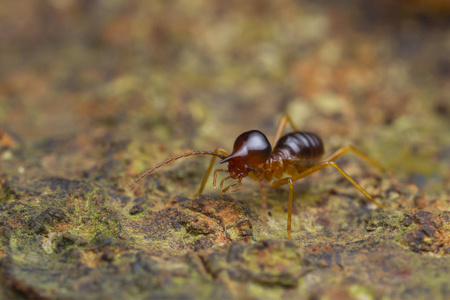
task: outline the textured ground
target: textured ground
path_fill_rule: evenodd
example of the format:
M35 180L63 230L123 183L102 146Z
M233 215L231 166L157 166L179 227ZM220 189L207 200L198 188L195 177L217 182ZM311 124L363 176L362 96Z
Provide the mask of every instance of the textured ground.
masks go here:
M0 297L20 299L148 299L169 298L191 299L232 298L257 299L392 299L396 298L443 299L450 297L450 42L450 7L446 1L434 0L384 1L347 1L333 5L303 1L123 1L49 1L0 1L0 260ZM288 190L267 188L268 204L267 225L262 222L259 185L248 179L240 192L223 196L209 184L203 196L192 198L207 167L208 157L190 158L151 174L133 193L126 185L145 169L173 155L193 150L231 149L234 140L243 130L258 129L273 137L279 117L288 112L298 127L322 135L328 152L352 143L385 165L389 171L384 174L349 153L337 162L387 209L379 209L369 202L334 169L321 171L295 184L292 240L286 240L286 218Z

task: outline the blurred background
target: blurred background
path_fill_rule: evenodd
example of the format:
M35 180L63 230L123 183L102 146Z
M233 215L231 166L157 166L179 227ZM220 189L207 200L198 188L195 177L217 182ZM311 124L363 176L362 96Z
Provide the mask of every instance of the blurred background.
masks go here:
M138 173L148 165L184 150L210 150L220 147L230 150L236 135L250 129L260 129L271 138L281 115L288 112L300 129L318 132L325 141L328 151L349 143L360 147L393 170L424 188L435 191L447 188L450 145L450 37L449 24L450 2L443 0L322 1L153 1L44 0L40 1L0 1L0 122L3 145L23 145L46 152L38 158L48 174L71 176L104 176L90 172L114 142L123 152L117 155L126 161L105 173L107 177L126 169L126 177Z

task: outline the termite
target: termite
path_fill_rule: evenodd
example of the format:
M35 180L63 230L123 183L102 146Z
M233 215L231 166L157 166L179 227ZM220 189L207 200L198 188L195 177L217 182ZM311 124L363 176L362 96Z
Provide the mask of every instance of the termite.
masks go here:
M280 119L273 141L274 149L263 133L257 130L252 130L245 132L238 136L234 143L232 154L220 148L213 151L195 151L175 156L159 163L135 179L129 186L133 190L139 181L159 168L176 160L191 156L204 155L213 156L201 183L198 191L194 196L200 195L203 191L217 157L221 159L220 164L228 162L228 169L216 169L213 174L213 187L216 187L217 176L219 172L228 173L226 177L221 180L220 185L223 194L229 190L233 193L239 191L242 186L242 179L248 176L260 183L263 213L266 209L266 196L263 181L267 181L273 188L288 184L289 188L287 230L288 239L292 239L291 232L293 193L294 182L322 169L332 166L337 170L357 189L370 201L380 208L387 208L378 202L334 162L339 157L348 152L352 152L377 168L384 170L384 167L375 160L353 146L348 146L340 148L325 159L321 159L324 154L324 145L322 139L314 133L298 131L290 117L285 115ZM295 132L283 135L288 122ZM224 188L224 183L230 179L235 180Z

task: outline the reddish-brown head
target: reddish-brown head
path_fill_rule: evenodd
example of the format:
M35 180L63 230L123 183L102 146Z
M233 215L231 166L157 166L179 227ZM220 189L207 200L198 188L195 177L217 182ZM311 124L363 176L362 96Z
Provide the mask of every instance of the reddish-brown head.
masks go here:
M219 162L222 163L229 162L228 169L231 177L235 179L247 176L250 171L266 161L270 156L272 152L272 148L268 140L264 134L257 130L253 130L242 133L237 139L234 144L232 154Z

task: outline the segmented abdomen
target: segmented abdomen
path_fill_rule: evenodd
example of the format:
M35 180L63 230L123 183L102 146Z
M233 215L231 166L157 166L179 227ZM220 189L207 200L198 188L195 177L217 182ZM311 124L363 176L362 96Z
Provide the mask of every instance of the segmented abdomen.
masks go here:
M302 161L302 163L308 164L308 162L314 163L316 161L323 155L324 151L323 143L320 137L313 133L305 132L294 132L285 135L279 139L273 150L271 157L274 160L288 160L292 162L295 161Z

